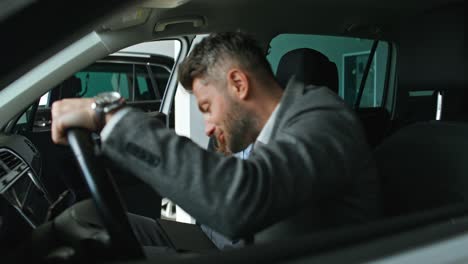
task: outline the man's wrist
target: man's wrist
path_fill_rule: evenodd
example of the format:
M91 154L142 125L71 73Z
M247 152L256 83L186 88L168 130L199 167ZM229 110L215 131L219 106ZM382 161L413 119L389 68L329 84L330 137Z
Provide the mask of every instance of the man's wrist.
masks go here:
M103 128L109 121L112 118L113 114L125 105L125 100L119 93L114 91L115 92L106 92L98 94L94 98L94 102L91 107L94 110L95 114L96 130L100 132Z

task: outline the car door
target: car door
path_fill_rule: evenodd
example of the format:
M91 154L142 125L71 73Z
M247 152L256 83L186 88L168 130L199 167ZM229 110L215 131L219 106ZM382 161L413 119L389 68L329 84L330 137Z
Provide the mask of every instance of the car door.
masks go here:
M66 147L55 145L51 139L51 107L54 101L69 98L90 98L102 92L115 91L119 92L126 100L127 105L151 113L158 112L174 67L174 62L179 52L179 40L164 40L148 43L137 52L135 46L127 48L112 55L99 60L83 69L75 73L53 88L30 106L24 112L17 120L11 131L25 136L31 140L41 153L46 153L43 158L43 180L54 197L58 196L66 189L72 190L77 201L90 197L88 191L77 168L71 151ZM139 214L154 218L160 217L160 198L151 188L132 177L115 171L120 189L130 211ZM152 199L151 207L143 201ZM172 45L172 49L166 50L160 48ZM162 122L168 122L170 118L166 118ZM149 52L148 47L153 47Z

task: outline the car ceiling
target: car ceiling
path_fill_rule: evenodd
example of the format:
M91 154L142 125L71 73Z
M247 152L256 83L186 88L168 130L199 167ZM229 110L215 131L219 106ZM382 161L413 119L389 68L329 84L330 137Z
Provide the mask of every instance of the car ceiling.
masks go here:
M282 32L317 33L336 35L368 35L370 38L377 27L384 31L429 10L460 1L435 0L421 1L395 0L378 1L368 0L357 0L353 1L343 0L318 0L314 1L300 0L295 1L261 0L254 1L248 0L219 0L215 1L207 0L193 0L175 9L170 9L160 12L159 18L181 17L187 15L201 15L207 18L208 26L200 30L208 32L235 30L239 29L254 33L261 36L270 37ZM169 33L177 33L176 29ZM185 31L194 31L190 28ZM351 28L351 32L347 31Z
M464 3L460 0L430 0L422 1L394 0L377 1L369 0L317 0L313 1L303 0L280 1L276 0L190 0L189 2L175 8L155 9L146 24L140 26L146 33L145 39L170 37L179 35L226 31L241 30L253 33L265 46L277 34L286 32L293 33L308 33L334 35L344 35L375 38L377 30L381 39L389 38L393 28L412 21L417 16L433 9L456 3ZM93 28L99 28L111 12L120 10L125 1L111 0L95 1L91 0L71 1L49 0L47 1L36 1L0 22L0 30L3 40L1 49L9 51L2 57L3 62L0 66L0 90L12 81L41 61L62 48ZM202 16L207 20L207 26L195 28L187 24L182 24L168 27L165 31L153 34L152 29L158 20L179 18L188 16ZM140 0L136 5L142 5ZM72 6L74 12L69 12Z

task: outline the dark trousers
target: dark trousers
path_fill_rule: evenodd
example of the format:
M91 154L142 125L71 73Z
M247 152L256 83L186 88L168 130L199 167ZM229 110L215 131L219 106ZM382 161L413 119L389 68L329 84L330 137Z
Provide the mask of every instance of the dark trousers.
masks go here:
M129 222L137 239L143 248L147 257L162 255L160 254L174 255L182 252L184 253L195 254L204 253L217 250L217 248L203 232L199 226L173 222L171 221L160 222L150 218L130 213L128 213Z
M153 246L164 247L172 249L172 244L169 239L165 234L160 224L156 221L154 219L130 213L128 213L128 219L136 237L142 246Z

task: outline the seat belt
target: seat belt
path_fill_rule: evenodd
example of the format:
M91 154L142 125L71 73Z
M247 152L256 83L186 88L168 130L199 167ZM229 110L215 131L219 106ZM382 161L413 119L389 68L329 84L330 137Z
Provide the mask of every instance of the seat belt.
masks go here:
M369 56L363 75L358 92L354 105L353 109L359 109L363 93L370 68L371 67L374 56L379 42L379 40L374 40Z

